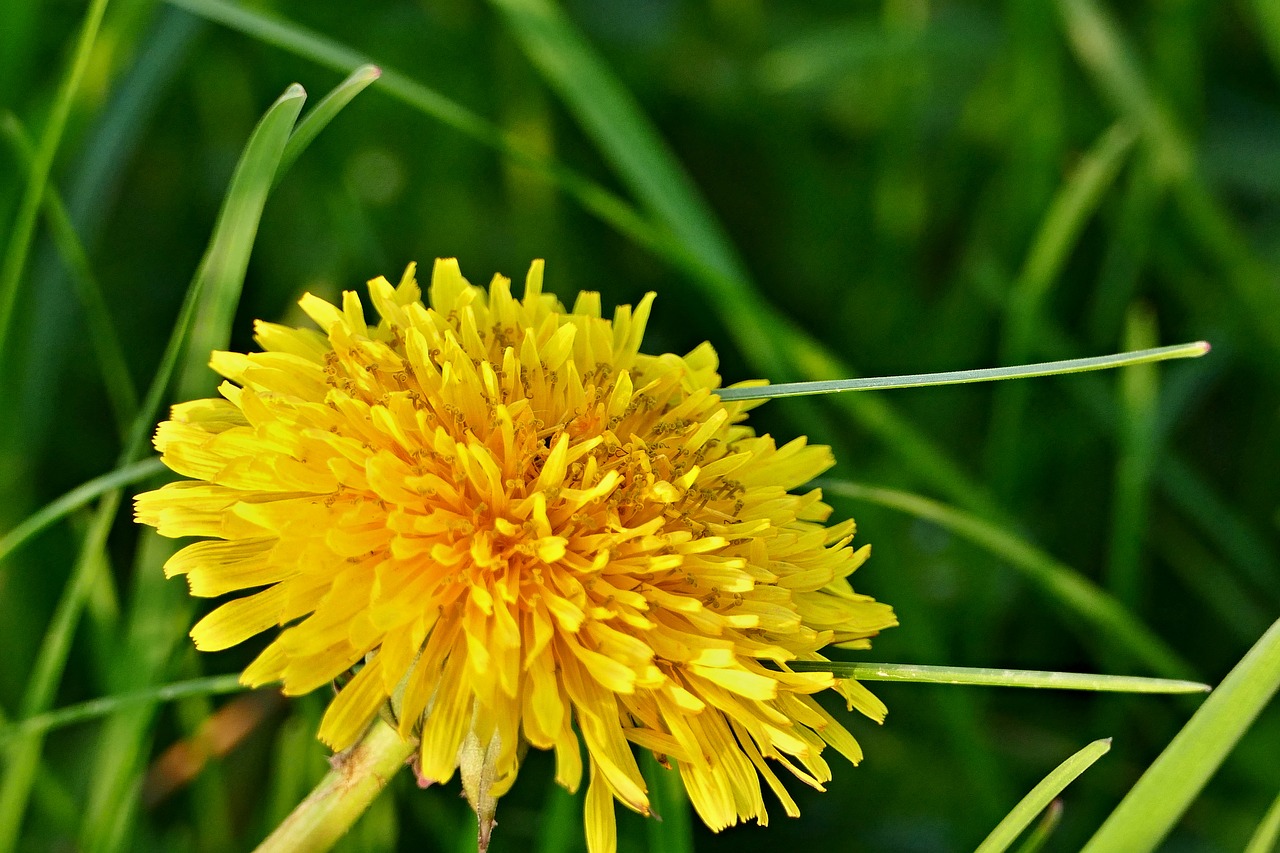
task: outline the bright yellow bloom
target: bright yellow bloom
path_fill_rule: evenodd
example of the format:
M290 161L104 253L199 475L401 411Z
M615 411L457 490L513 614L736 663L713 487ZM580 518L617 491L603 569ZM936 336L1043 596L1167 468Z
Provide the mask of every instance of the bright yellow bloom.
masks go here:
M168 575L186 574L197 597L256 590L213 611L191 631L200 650L226 649L274 626L286 626L241 676L249 686L281 681L286 694L304 694L360 667L329 706L318 736L336 750L350 746L389 701L404 736L420 736L419 771L441 782L458 770L487 837L494 802L516 779L522 743L556 752L558 782L573 790L583 775L578 733L586 742L590 776L585 823L591 853L614 850L614 799L645 815L650 807L632 744L676 766L697 812L714 831L748 818L767 821L761 777L792 816L798 811L767 758L818 789L831 775L821 754L827 744L856 764L862 753L851 735L811 695L832 687L873 720L883 719L885 707L858 682L787 670L788 660L821 660L824 645L858 648L896 620L890 608L852 590L845 578L867 558L869 547L852 550L853 521L823 526L830 512L817 490L789 493L834 464L830 450L798 439L780 447L743 424L749 403L721 403L715 351L706 343L683 357L638 352L653 295L602 320L598 293L581 293L571 313L541 288L542 262L532 265L523 300L513 299L507 279L495 276L488 293L467 283L454 260L437 261L425 307L411 266L396 289L381 277L368 285L381 322L370 326L357 295L346 292L341 309L309 294L300 303L321 332L257 323L258 354L214 353L211 366L225 378L218 398L177 404L154 440L169 467L191 479L137 497L137 518L167 536L212 537L180 550L166 565Z

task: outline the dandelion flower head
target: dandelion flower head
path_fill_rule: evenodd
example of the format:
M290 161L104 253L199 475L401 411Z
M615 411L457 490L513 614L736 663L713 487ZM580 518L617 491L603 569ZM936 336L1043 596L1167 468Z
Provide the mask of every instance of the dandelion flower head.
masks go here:
M417 770L440 783L459 771L486 844L496 802L515 780L525 745L555 752L557 782L574 791L587 773L586 832L591 853L611 852L617 844L613 800L647 816L650 804L633 745L676 767L698 815L715 831L749 818L767 822L762 779L791 816L799 809L774 771L778 766L818 789L830 778L825 746L856 764L862 753L851 735L813 696L832 688L863 714L880 721L886 708L858 682L789 669L788 662L821 660L825 645L859 648L896 621L891 608L853 590L846 578L868 557L870 547L852 548L853 521L825 525L831 512L816 489L792 493L834 463L829 449L798 439L781 446L743 424L752 403L720 401L717 356L708 343L683 356L639 352L653 295L604 319L598 293L582 292L570 312L542 288L542 262L532 264L522 300L499 275L486 290L468 284L451 258L436 262L425 305L411 265L397 288L381 277L368 284L380 320L371 324L356 293L345 292L339 308L308 293L299 304L319 330L256 323L257 353L214 352L220 397L177 404L154 438L165 463L187 479L137 497L137 518L169 537L203 537L168 560L167 575L185 574L193 596L243 595L214 609L191 632L200 650L223 650L279 625L284 627L241 676L248 686L280 681L286 694L304 694L357 671L330 702L318 736L335 750L351 746L385 707L405 737L418 737Z

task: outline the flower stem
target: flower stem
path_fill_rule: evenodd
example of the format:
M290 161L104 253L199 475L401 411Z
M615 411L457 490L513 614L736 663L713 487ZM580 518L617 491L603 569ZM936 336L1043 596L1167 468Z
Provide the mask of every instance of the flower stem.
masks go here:
M322 851L330 849L350 828L387 784L390 779L405 763L416 747L416 741L402 739L398 733L380 719L376 719L362 740L349 750L334 757L333 768L312 792L257 849L257 853L282 853L301 850Z

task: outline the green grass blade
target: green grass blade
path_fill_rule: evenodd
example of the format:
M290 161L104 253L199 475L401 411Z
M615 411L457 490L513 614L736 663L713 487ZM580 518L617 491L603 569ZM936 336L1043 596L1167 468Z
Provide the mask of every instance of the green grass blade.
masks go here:
M178 381L178 399L191 399L205 392L212 382L212 374L206 364L208 353L228 346L234 317L261 214L306 94L300 85L292 84L265 115L248 143L245 154L238 163L201 268L201 299L189 344L190 358Z
M1280 620L1276 621L1232 670L1144 774L1085 847L1085 853L1145 853L1157 847L1280 687Z
M85 74L107 4L107 0L92 0L86 13L69 67L59 87L43 130L19 209L10 233L3 264L0 268L0 359L2 359L9 341L8 333L22 277L33 239L47 184L76 93Z
M1179 679L1191 674L1192 668L1145 625L1112 597L1087 578L1014 534L973 515L912 493L867 486L849 481L824 479L818 482L827 493L892 508L932 522L1002 558L1032 581L1062 607L1080 618L1092 637L1100 635L1131 657L1164 677Z
M1036 364L884 377L872 377L841 380L787 383L775 385L726 388L718 393L722 400L753 400L863 390L881 390L975 383L980 382L1063 375L1132 366L1173 359L1200 357L1210 351L1209 343L1200 342L1146 349L1132 352Z
M652 752L646 750L641 757L641 768L648 786L653 815L645 824L649 853L694 853L690 803L678 770L662 766L654 757Z
M84 483L59 497L25 519L0 538L0 564L25 542L58 521L105 493L147 479L167 469L157 457L121 467Z
M1056 768L1030 791L1001 821L976 849L976 853L1003 853L1031 823L1039 813L1048 807L1066 787L1110 750L1112 741L1108 738L1094 741L1070 757Z
M1280 843L1280 796L1276 796L1245 848L1244 853L1274 853Z
M160 367L122 453L121 466L133 462L140 453L181 352L183 340L189 338L193 364L202 368L213 341L226 338L234 305L232 297L238 295L258 218L277 164L306 93L295 84L271 107L255 130L237 168L207 255L194 281ZM51 704L68 657L77 624L91 590L103 579L97 569L122 496L117 489L104 495L47 630L22 699L19 716L24 719L46 711ZM11 849L18 835L40 756L42 738L35 737L9 747L0 795L0 850ZM203 383L204 376L189 368L190 384ZM196 315L205 326L192 328Z
M137 390L129 373L122 346L113 324L106 298L64 204L55 188L47 185L43 205L46 219L55 245L69 271L83 310L95 358L101 371L120 436L124 438L137 410ZM35 167L35 152L24 128L13 113L5 113L0 119L0 132L6 137L24 168L29 172Z
M342 110L362 91L382 76L382 70L375 66L366 64L359 67L323 98L300 121L290 137L283 154L274 180L277 185L305 149Z
M1107 692L1162 694L1204 693L1212 689L1206 684L1184 680L1080 673L983 668L841 661L789 661L786 666L798 672L829 672L840 678L852 678L862 681L887 681L984 686L1055 689Z
M239 683L237 675L224 675L187 680L100 698L36 715L0 728L0 747L12 741L43 734L53 730L102 718L124 710L165 703L192 696L212 696L245 691L250 689Z

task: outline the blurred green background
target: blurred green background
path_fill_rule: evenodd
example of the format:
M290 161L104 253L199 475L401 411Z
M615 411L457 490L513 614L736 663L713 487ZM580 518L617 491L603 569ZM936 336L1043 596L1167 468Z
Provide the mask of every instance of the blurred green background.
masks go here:
M515 149L568 166L577 177L549 177L385 90L390 74L359 96L308 149L268 200L232 336L235 348L249 348L252 318L303 322L293 303L304 289L332 297L373 277L452 255L477 285L497 270L521 281L531 258L547 258L547 287L569 300L578 289L600 289L606 306L659 293L645 349L683 351L706 339L720 350L725 381L922 372L1081 356L1205 338L1215 347L1207 359L1121 373L770 404L752 415L758 430L832 443L841 464L831 476L917 492L961 508L1031 542L1111 592L1187 662L1189 675L1215 684L1280 612L1280 14L1275 2L1046 3L573 0L560 8L600 65L540 47L522 0L244 4L332 43L309 43L343 69L205 18L225 5L188 0L204 17L148 0L110 2L51 173L107 302L134 384L144 390L159 360L242 146L265 108L295 80L317 99L366 58L479 114ZM839 764L826 795L791 784L804 815L713 835L697 827L697 850L949 851L972 848L1026 790L1065 757L1094 738L1114 737L1113 751L1068 790L1061 825L1045 849L1076 850L1190 715L1194 700L915 685L874 685L891 710L884 727L849 717L867 758L857 769ZM19 849L233 850L250 848L325 772L324 749L312 738L324 696L295 701L199 698L49 734ZM1157 675L998 557L936 524L868 502L831 498L875 549L855 586L896 606L902 625L879 638L867 660ZM0 389L0 532L72 487L113 468L122 443L71 272L42 225L23 274ZM257 647L197 657L184 636L195 612L180 581L156 585L164 547L141 537L121 511L107 549L118 592L95 590L77 636L55 705L204 674L237 672ZM10 555L0 569L0 709L15 718L41 641L90 524L85 510ZM62 0L6 0L0 7L0 106L37 139L49 116L87 4ZM1253 727L1165 845L1168 851L1240 850L1280 787L1280 715L1274 707ZM420 792L400 777L346 843L353 849L457 850L475 841L457 785ZM493 850L573 850L580 842L580 806L551 786L547 758L531 754L515 790L501 802ZM164 790L166 752L221 707L217 730L244 730L225 756L191 762L198 776ZM661 239L647 244L596 217L567 185L584 177L628 200ZM11 145L0 151L0 236L12 231L28 173ZM631 814L620 817L623 853L646 849L645 826ZM649 119L674 161L630 120L632 106Z

